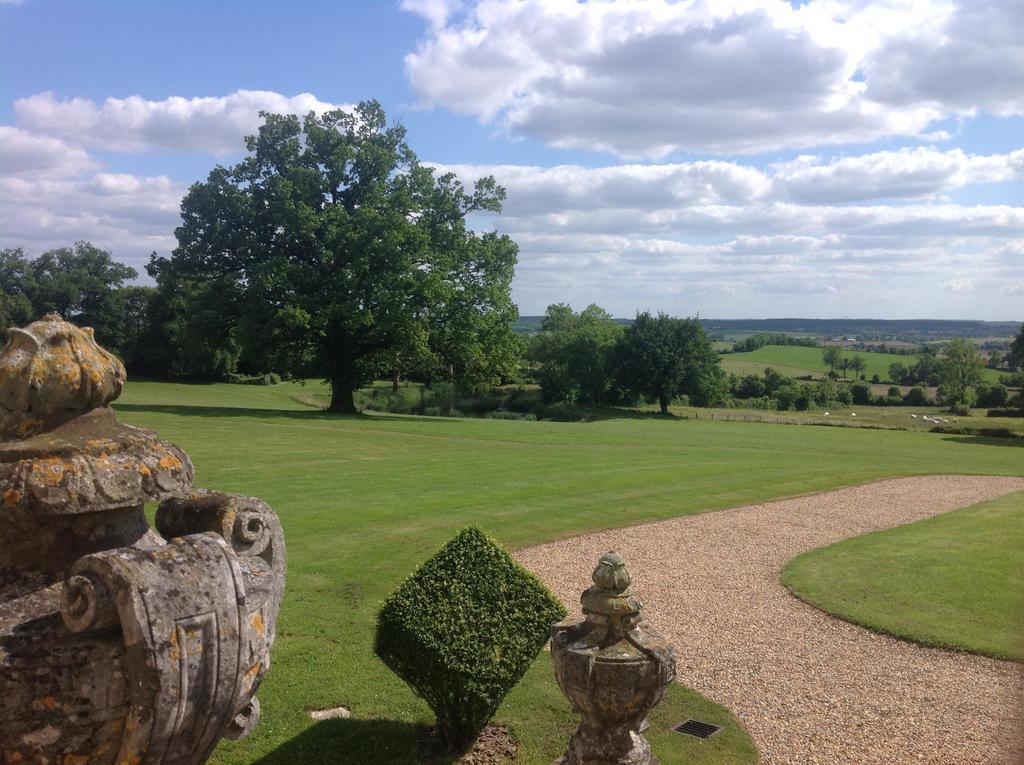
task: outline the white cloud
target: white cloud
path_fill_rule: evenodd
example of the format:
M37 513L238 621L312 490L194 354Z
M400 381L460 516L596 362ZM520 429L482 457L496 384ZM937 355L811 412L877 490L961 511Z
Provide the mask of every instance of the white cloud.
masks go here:
M404 10L420 15L428 21L432 29L437 30L442 29L450 16L462 4L457 0L401 0L400 7Z
M761 170L735 162L718 161L641 165L618 165L594 168L568 164L548 168L520 165L434 165L437 173L452 171L467 185L483 175L493 175L507 190L506 216L557 216L564 222L568 213L604 215L609 210L639 211L651 220L684 213L686 207L740 207L773 202L795 202L808 206L890 199L933 199L941 194L973 184L1009 181L1024 177L1024 150L995 155L970 155L959 149L940 151L930 147L834 158L805 156Z
M509 190L505 210L501 216L477 216L474 225L510 234L521 246L514 293L524 314L540 313L548 303L568 301L579 308L595 301L618 315L630 315L638 307L717 316L817 315L1020 317L1020 309L1004 286L1024 281L1024 258L1014 242L1024 241L1024 208L1002 205L967 206L931 200L942 189L1021 176L1022 153L982 156L928 149L922 152L885 152L839 159L805 159L760 171L731 161L606 167L436 166L438 171L452 170L466 183L490 173ZM901 204L869 203L873 195L884 198L898 194L927 201ZM860 184L856 194L846 190L850 184Z
M164 176L142 177L123 174L98 173L85 179L54 179L15 177L0 177L0 248L22 246L32 255L82 239L112 250L115 256L140 270L152 250L167 253L175 244L173 230L180 222L180 202L186 188Z
M965 12L948 3L902 0L857 3L815 0L795 8L784 0L693 0L686 2L619 0L586 3L575 0L481 0L468 13L433 27L424 41L405 58L408 78L423 105L447 107L558 147L594 149L629 157L661 157L681 149L718 153L756 153L780 148L867 142L886 136L925 134L930 124L943 117L979 109L1004 114L1024 113L1024 55L1020 54L1018 11ZM939 80L914 57L930 57L956 68L958 52L966 56L969 73ZM1002 31L986 31L986 24L1002 24Z
M702 161L690 163L648 165L623 165L595 168L572 165L564 165L547 168L515 165L474 166L470 165L435 165L437 172L454 172L468 186L475 178L492 174L509 191L506 209L512 215L550 211L585 211L595 209L646 209L699 204L746 204L766 196L771 191L771 181L760 170L730 162L716 161Z
M0 176L28 175L59 176L75 175L91 170L97 169L99 165L83 149L70 147L61 141L50 137L35 135L27 131L8 126L0 125Z
M949 112L969 115L981 110L1000 115L1024 115L1024 16L1024 5L1017 0L1006 2L979 2L975 0L961 0L956 7L941 15L941 23L912 27L898 37L888 38L864 63L868 97L887 105L930 104Z
M833 159L824 165L818 157L802 156L792 161L773 166L773 177L779 196L806 203L829 203L878 199L921 198L973 184L1009 181L1024 175L1024 150L1018 150L1006 155L969 155L958 149L942 152L928 146Z
M972 291L974 286L972 279L962 278L958 278L947 281L943 285L943 287L950 292L957 295Z
M109 98L100 104L85 98L57 99L49 92L15 100L14 109L18 126L38 133L59 138L71 145L127 152L163 151L186 151L222 154L243 151L243 136L254 134L261 123L259 111L304 115L310 111L320 112L347 106L326 103L307 93L289 97L271 91L240 90L226 96L185 98L176 96L159 101L148 100L141 97Z

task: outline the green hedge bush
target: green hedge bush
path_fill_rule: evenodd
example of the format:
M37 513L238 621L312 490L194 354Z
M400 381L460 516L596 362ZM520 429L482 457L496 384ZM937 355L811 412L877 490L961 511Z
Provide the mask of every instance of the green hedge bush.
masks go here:
M378 615L375 654L429 704L437 719L438 731L453 753L467 749L493 716L504 697L518 683L548 639L551 624L565 617L564 607L539 580L517 563L502 547L474 526L460 532L386 599Z

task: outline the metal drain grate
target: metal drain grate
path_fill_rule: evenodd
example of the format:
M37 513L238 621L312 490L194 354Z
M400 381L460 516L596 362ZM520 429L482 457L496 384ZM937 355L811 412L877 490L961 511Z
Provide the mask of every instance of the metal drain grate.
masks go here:
M713 724L693 719L689 719L672 728L673 731L704 739L708 738L721 729L721 727Z

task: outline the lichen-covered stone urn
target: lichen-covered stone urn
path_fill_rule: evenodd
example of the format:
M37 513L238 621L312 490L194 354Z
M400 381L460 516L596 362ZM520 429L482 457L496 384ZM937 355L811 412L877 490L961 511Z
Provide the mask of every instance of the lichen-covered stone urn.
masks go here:
M570 740L567 753L558 762L564 765L654 765L658 763L642 733L648 727L647 716L662 698L669 684L675 677L675 655L670 645L641 620L641 602L630 590L630 578L623 557L617 553L609 553L602 556L592 575L594 584L582 594L581 601L585 618L581 621L563 621L552 626L551 649L557 682L581 717L580 725Z
M257 722L260 710L254 695L267 667L284 582L285 554L280 524L272 509L257 499L192 489L193 469L187 454L149 432L121 424L107 404L118 396L126 375L122 363L95 343L90 329L80 329L51 314L23 329L12 329L0 358L0 761L5 765L37 763L48 765L192 765L204 762L221 737L243 737ZM144 502L161 499L153 531L146 522Z

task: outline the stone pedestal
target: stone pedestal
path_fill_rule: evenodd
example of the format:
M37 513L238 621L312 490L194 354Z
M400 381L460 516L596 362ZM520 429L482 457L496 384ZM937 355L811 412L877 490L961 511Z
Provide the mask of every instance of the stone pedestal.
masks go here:
M257 723L259 707L254 695L269 664L269 651L284 585L285 557L281 527L273 511L260 500L192 489L193 467L186 453L149 432L121 424L107 404L119 394L125 377L121 362L95 344L91 334L50 315L23 330L12 330L0 360L0 762L72 765L195 765L205 761L221 736L242 737ZM160 499L154 532L145 519L144 502Z
M580 622L565 621L552 626L551 648L556 677L559 685L581 717L580 725L570 740L567 754L557 762L563 765L654 765L658 763L642 733L647 727L647 716L662 698L668 685L675 677L675 658L673 650L663 638L641 621L641 602L629 591L630 578L621 555L609 552L601 558L593 573L594 585L584 592L581 599L585 618Z

